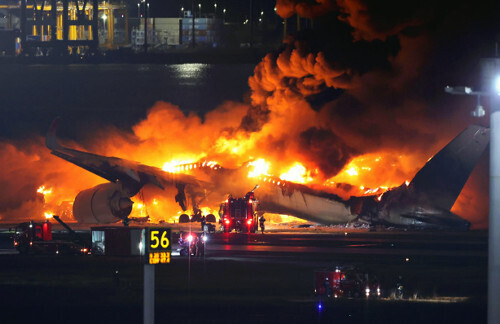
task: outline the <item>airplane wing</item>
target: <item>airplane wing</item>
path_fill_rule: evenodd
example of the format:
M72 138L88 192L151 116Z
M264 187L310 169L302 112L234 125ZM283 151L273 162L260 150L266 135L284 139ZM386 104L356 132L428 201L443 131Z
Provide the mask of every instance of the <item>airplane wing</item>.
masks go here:
M167 172L158 168L141 164L137 162L114 157L103 156L64 147L58 143L56 135L57 125L60 119L58 118L53 121L46 136L46 146L50 149L52 154L70 162L111 182L115 183L120 182L129 192L133 197L144 185L151 184L163 189L168 186L175 186L178 188L188 186L192 188L210 188L211 184L206 182L201 181L190 175L184 174Z

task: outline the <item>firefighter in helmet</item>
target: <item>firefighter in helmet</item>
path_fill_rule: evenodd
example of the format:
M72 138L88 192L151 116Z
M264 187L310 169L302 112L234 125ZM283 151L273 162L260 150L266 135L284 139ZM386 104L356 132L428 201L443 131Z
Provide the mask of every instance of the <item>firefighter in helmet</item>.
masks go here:
M265 227L265 222L266 220L262 214L259 219L259 223L262 235L264 233Z

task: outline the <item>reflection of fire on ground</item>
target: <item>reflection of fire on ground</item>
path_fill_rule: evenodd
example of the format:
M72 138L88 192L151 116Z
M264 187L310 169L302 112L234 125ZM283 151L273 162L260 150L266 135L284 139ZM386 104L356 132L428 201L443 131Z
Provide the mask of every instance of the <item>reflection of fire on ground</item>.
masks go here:
M267 224L285 224L283 223L290 224L304 224L308 223L308 221L295 217L286 215L274 214L265 214L266 224L267 227Z

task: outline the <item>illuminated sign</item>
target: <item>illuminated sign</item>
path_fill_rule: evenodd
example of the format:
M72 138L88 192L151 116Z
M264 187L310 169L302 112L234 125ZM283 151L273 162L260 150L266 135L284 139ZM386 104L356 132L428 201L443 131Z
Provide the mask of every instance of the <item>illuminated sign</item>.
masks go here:
M147 263L150 264L165 264L170 263L171 257L171 252L149 252Z
M170 263L171 257L171 247L172 243L171 238L171 228L147 227L145 233L145 264L166 264Z

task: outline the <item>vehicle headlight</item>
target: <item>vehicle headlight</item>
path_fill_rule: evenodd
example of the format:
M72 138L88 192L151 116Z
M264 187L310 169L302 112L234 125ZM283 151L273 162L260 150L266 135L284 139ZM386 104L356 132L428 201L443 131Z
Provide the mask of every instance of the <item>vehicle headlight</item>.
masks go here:
M366 296L369 296L370 292L370 289L368 288L366 288L365 291Z

